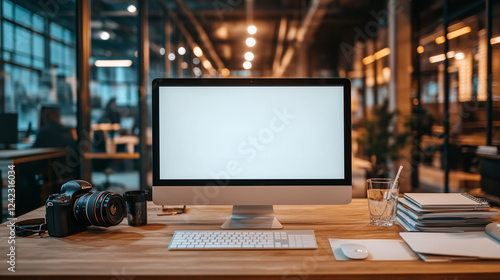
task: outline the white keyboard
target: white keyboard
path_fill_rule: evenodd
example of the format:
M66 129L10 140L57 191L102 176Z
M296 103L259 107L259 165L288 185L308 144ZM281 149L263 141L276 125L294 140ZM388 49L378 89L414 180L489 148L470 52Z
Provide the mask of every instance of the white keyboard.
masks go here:
M244 250L249 249L317 249L317 245L315 235L313 230L264 230L260 231L254 230L213 230L209 231L175 231L174 235L168 248L170 250L213 250L240 249Z

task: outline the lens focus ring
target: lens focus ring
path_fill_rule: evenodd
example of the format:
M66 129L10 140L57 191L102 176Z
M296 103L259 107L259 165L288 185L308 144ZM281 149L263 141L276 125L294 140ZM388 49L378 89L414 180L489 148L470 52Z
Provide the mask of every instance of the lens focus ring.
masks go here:
M89 193L79 197L75 203L74 212L76 219L81 223L89 223L98 226L111 226L119 224L125 216L126 206L125 202L122 196L108 191L104 191L102 192L97 192Z

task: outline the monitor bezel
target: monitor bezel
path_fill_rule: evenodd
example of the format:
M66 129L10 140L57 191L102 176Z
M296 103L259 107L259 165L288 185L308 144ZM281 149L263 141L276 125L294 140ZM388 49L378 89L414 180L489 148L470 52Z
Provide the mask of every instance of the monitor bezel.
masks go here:
M196 186L213 185L236 186L347 186L352 186L352 166L351 153L352 149L351 136L351 85L349 80L344 78L295 78L291 79L283 78L187 78L158 78L153 80L152 85L152 153L153 167L152 165L153 181L153 186ZM160 87L177 87L236 86L287 86L291 87L298 86L318 87L325 86L343 86L344 110L344 179L232 179L228 180L206 179L160 179L159 148L159 92Z

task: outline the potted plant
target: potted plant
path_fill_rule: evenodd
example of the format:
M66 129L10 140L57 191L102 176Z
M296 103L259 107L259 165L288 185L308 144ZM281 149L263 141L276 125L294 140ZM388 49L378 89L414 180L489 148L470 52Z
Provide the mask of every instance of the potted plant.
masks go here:
M366 119L363 123L360 130L360 136L358 139L359 146L362 150L362 154L367 157L371 164L371 170L366 171L367 178L381 178L390 176L390 167L389 163L400 158L400 150L407 144L407 140L410 135L409 131L398 133L392 130L393 121L398 113L397 111L390 112L388 99L385 99L383 103L378 106L375 106L373 111ZM408 123L404 126L408 127Z

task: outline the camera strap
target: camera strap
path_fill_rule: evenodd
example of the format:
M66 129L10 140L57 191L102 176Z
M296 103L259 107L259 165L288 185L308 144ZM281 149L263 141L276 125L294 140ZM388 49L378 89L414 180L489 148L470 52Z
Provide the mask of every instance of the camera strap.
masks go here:
M26 237L37 233L40 235L47 231L47 226L44 218L39 218L35 219L30 219L22 221L16 222L15 225L15 229L16 235L22 237Z

